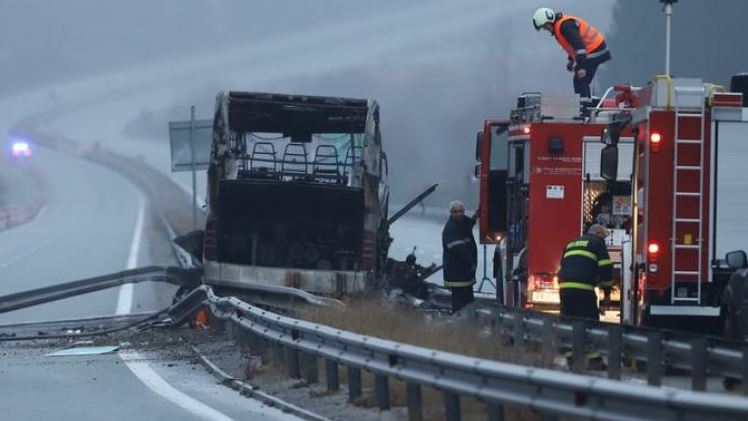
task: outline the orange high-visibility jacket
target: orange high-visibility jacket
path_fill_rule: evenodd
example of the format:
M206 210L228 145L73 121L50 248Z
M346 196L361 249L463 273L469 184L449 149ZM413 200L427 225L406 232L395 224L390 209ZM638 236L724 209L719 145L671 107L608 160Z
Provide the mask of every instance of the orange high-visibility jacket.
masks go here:
M594 27L581 18L569 15L564 15L554 23L554 35L556 39L561 46L571 57L576 58L577 54L587 54L587 56L603 43L605 39L603 35ZM582 50L576 50L572 47L567 39L563 35L561 30L562 24L569 20L575 20L579 25L580 34L585 46L586 51Z

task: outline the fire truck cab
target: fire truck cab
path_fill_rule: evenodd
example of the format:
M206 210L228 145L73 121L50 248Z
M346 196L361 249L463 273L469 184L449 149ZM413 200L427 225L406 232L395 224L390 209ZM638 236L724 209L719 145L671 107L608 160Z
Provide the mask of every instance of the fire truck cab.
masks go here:
M631 87L618 87L619 96L598 103L590 115L583 116L578 95L553 95L530 93L520 96L509 120L487 120L482 131L478 133L476 157L481 164L475 169L480 182L480 242L499 244L503 251L506 284L502 300L509 305L558 309L559 299L557 275L565 243L582 234L593 223L603 224L611 230L608 245L618 279L622 280L623 245L630 237L633 138L623 135L619 141L621 163L618 176L611 180L604 180L600 173L601 135L612 117L629 103L632 94Z

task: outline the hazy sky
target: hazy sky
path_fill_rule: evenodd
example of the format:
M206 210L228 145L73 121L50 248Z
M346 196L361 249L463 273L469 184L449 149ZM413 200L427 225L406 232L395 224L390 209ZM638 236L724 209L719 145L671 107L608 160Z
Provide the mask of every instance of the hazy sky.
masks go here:
M133 96L125 135L164 142L166 121L184 118L188 104L196 104L199 110L211 110L217 89L287 92L376 98L380 101L385 148L389 154L395 200L403 200L431 182L441 183L438 204L455 197L474 204L475 185L471 183L473 138L483 119L505 117L516 96L523 91L571 91L570 74L564 70L565 55L547 34L534 31L530 23L533 9L542 4L585 17L607 34L614 59L600 72L598 89L612 82L628 81L641 85L663 68L664 18L658 0L569 0L565 1L511 0L315 0L250 1L246 0L64 0L0 1L0 66L3 70L0 98L41 87L55 93L55 85L134 69L145 79L152 69L171 65L175 72L197 69L191 79L178 81L178 94L141 101ZM748 2L737 0L683 0L676 5L673 21L673 71L676 75L699 76L725 83L731 74L748 68L748 57L744 53L741 17L748 15Z

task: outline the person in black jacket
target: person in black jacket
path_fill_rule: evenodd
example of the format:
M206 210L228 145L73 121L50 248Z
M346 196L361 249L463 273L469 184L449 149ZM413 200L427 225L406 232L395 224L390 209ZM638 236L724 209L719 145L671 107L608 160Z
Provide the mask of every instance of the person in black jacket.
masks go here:
M476 281L475 274L477 263L477 245L472 232L473 227L478 217L478 210L472 218L466 217L463 202L453 201L450 205L450 216L442 232L444 286L452 290L452 310L455 312L474 300L473 287Z
M568 243L564 249L559 275L559 281L561 308L561 315L599 320L599 314L595 289L598 285L604 290L606 303L608 303L612 286L612 265L605 242L608 232L604 225L592 224L586 234Z

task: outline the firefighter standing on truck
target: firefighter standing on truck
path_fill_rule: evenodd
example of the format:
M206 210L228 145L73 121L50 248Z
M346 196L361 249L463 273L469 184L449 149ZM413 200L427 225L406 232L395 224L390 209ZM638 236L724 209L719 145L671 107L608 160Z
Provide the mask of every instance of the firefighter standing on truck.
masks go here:
M568 243L564 249L559 276L561 315L599 320L599 314L595 287L599 285L604 291L606 305L609 301L612 284L612 265L605 242L608 231L603 225L593 224L588 230L586 234Z
M535 11L533 18L533 24L536 30L545 29L550 32L568 55L567 70L574 72L573 83L575 92L583 98L591 98L590 86L599 65L611 59L611 55L607 47L604 36L593 26L589 24L583 19L574 16L557 13L548 8L540 8Z
M473 235L473 227L478 217L478 210L472 218L465 216L465 209L463 203L459 201L450 202L450 216L442 232L444 285L452 291L452 311L456 312L469 303L474 301L473 286L476 282L475 277L477 262L477 245Z

